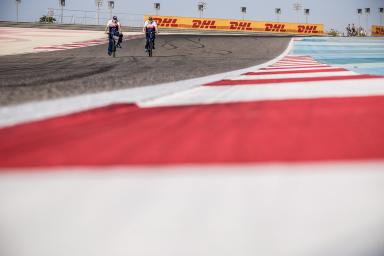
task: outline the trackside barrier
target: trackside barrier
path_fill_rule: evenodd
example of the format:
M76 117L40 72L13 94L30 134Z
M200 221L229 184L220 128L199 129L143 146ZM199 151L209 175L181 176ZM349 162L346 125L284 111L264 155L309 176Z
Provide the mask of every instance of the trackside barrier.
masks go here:
M373 25L372 28L372 36L384 36L384 26Z
M204 18L181 17L173 16L152 16L157 23L159 28L164 28L196 30L201 30L230 31L234 31L250 33L267 33L290 34L315 35L324 35L324 28L323 24L308 24L294 23L272 22L238 20L226 19ZM144 20L148 19L149 15L145 15Z

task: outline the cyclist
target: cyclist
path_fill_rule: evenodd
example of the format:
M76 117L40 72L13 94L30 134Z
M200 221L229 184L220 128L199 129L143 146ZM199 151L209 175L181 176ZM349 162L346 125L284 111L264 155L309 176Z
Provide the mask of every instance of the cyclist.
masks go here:
M108 33L109 35L108 56L112 54L113 42L113 35L119 35L119 39L116 46L117 47L121 48L121 44L123 36L120 22L118 21L117 16L113 16L112 20L109 20L105 28L105 33Z
M352 29L351 27L352 35L353 36L357 36L357 32L356 28L354 24L352 24Z
M155 22L151 16L150 16L147 21L146 20L143 29L143 33L147 34L146 35L146 41L145 50L147 53L149 44L150 37L150 33L154 33L158 33L158 27L156 21ZM153 49L155 49L155 34L153 36Z
M351 31L351 27L349 23L347 27L346 26L347 36L350 37L352 33Z

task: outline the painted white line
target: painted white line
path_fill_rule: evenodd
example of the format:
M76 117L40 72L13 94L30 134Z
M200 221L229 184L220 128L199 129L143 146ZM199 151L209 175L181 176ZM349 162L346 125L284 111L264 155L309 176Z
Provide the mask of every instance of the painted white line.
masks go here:
M303 62L306 63L317 62L316 60L312 59L291 59L283 58L283 59L278 62L281 63L279 62L284 62L303 63Z
M0 175L0 218L2 249L8 255L46 256L83 255L103 256L132 255L150 256L189 255L240 255L244 256L267 255L279 256L294 255L316 256L321 255L381 255L384 232L383 218L384 214L384 162L347 162L343 163L319 163L299 165L234 166L199 166L140 168L105 168L101 170L80 168L63 169L59 172L24 173Z
M356 73L351 71L340 71L338 72L324 72L318 73L320 72L312 73L305 73L285 74L281 74L261 75L249 75L239 76L228 78L230 80L250 80L271 79L277 79L290 78L311 77L324 77L339 76L343 76L360 75Z
M315 61L290 61L287 60L283 61L279 61L275 64L304 64L302 65L309 64L320 64L319 62Z
M310 65L308 66L315 65L319 65L323 63L315 62L310 62L312 63L306 62L278 62L274 64L274 66L278 66L276 65L283 66L303 66Z
M263 70L258 70L252 71L256 73L261 72L271 72L288 71L296 71L313 70L324 69L324 70L337 68L335 66L321 65L318 66L320 67L300 67L282 68L263 68Z
M193 79L144 87L120 90L84 95L73 97L37 102L28 103L14 106L6 106L0 108L0 127L4 127L48 118L72 113L116 103L136 103L148 101L160 97L188 90L192 88L198 87L204 84L224 79L228 77L238 76L242 74L266 67L281 59L289 53L293 46L293 40L291 40L286 50L279 56L265 63L245 69Z
M283 60L295 60L293 61L298 60L298 61L305 60L312 61L315 59L311 56L305 56L299 55L295 55L291 53L290 54L290 55L285 57Z
M281 64L277 63L270 66L273 67L287 67L302 66L307 66L309 67L314 66L318 66L322 64L320 63L313 63L309 64L309 63L304 64L300 64L300 65L295 63L289 64Z
M256 101L273 100L298 99L309 99L335 97L352 97L375 96L384 96L384 79L366 79L364 80L351 80L326 82L328 81L310 82L282 83L278 84L254 85L218 86L206 86L195 88L193 90L159 98L139 104L142 107L178 106L185 105L198 105L207 104L230 103Z
M287 69L285 70L294 69L301 69L318 68L325 68L329 67L331 68L335 68L334 66L330 66L325 64L320 64L316 65L310 65L312 66L304 65L295 65L283 67L281 65L280 67L270 66L263 68L263 70L272 70Z

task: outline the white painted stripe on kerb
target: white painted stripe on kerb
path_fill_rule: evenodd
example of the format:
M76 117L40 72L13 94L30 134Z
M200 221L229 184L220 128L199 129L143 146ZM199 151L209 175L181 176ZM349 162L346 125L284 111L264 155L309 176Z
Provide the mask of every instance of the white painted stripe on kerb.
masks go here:
M286 67L279 66L281 67L271 66L263 68L263 70L285 70L300 69L304 69L302 70L309 69L327 68L336 68L333 66L334 67L327 65L323 64L319 64L319 65L310 66L304 65L294 65Z
M320 64L319 62L315 61L279 61L275 64Z
M199 166L143 168L102 168L102 170L80 168L62 169L52 173L52 169L36 173L30 171L17 174L0 174L0 232L1 250L4 255L53 256L106 256L136 255L145 256L194 255L209 256L215 255L226 256L240 255L245 256L265 255L272 256L303 255L308 256L328 255L341 256L382 255L384 231L384 162L325 163L254 166Z
M285 64L276 63L276 64L271 65L271 67L284 67L299 66L306 66L310 67L313 66L318 66L322 64L320 63L311 63L299 64L295 63Z
M300 99L309 99L335 97L352 97L375 96L384 96L384 79L367 79L363 80L355 80L333 81L304 82L269 84L222 86L206 86L195 88L187 92L182 92L145 102L140 104L140 107L151 107L170 106L193 105L246 102L254 101L275 100Z
M246 75L234 77L229 78L229 80L251 80L270 79L274 79L295 78L299 78L318 77L322 77L343 76L360 75L356 73L351 71L339 71L337 72L325 72L305 73L299 74L301 73L287 74L280 74L260 75Z
M297 60L287 59L285 58L277 62L280 63L286 62L289 63L312 63L317 62L316 60L312 59L307 59Z
M337 67L333 66L330 66L324 65L320 67L306 67L300 68L296 67L288 68L280 69L282 68L266 68L262 70L257 70L253 71L256 73L261 72L271 72L288 71L297 71L312 70L316 70L321 69L325 71L328 69L333 69Z

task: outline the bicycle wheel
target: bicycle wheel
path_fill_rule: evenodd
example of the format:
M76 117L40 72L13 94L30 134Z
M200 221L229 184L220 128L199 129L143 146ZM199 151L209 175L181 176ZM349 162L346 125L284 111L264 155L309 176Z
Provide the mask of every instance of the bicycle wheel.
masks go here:
M116 47L117 49L116 45L116 41L113 39L113 44L112 55L114 59L116 56Z
M148 49L148 56L151 57L152 57L153 44L152 40L149 40Z

